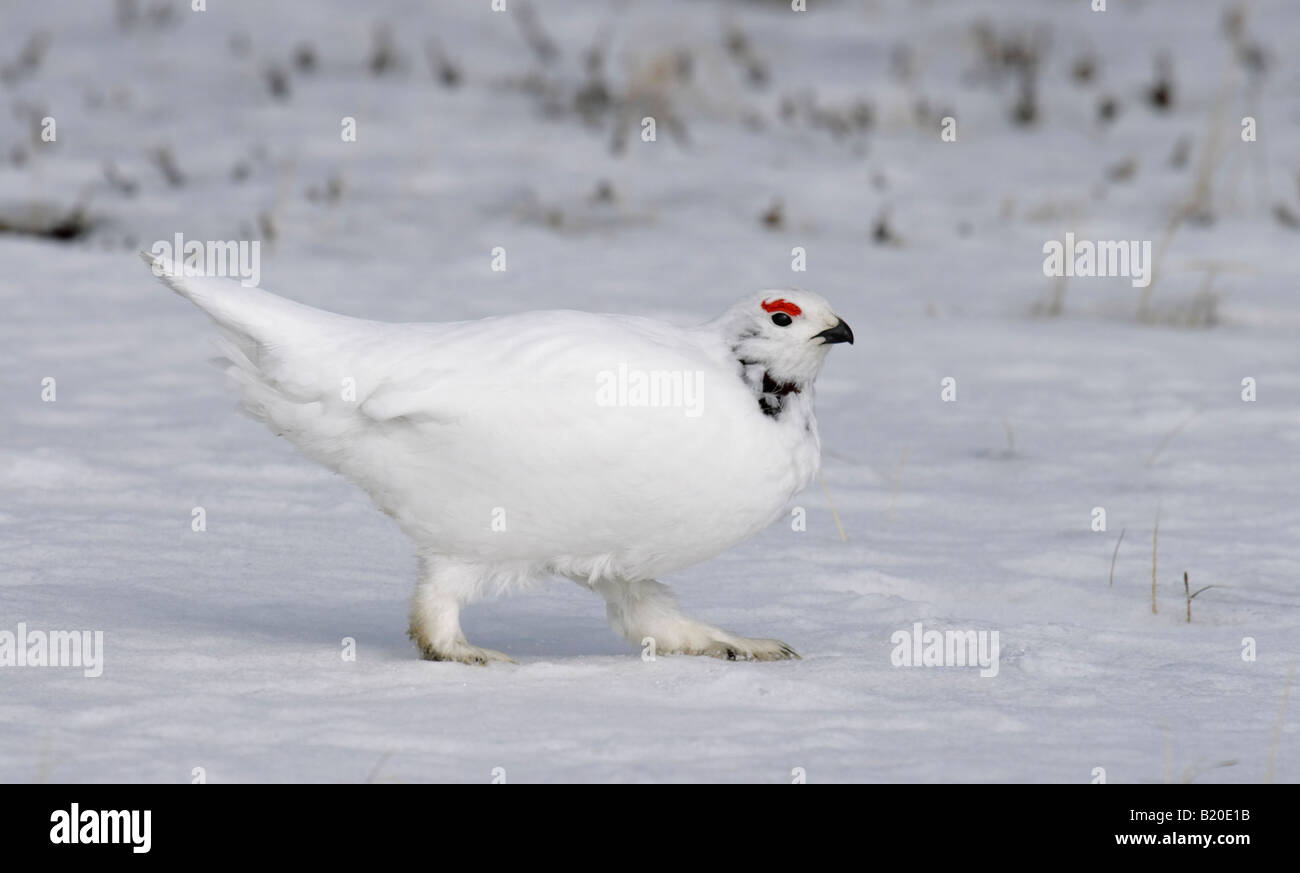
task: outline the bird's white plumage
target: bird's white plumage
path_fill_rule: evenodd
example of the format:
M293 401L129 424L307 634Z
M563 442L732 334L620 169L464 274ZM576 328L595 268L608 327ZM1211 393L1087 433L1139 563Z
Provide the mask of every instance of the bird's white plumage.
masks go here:
M553 573L574 578L607 594L611 611L631 614L630 634L643 631L630 601L670 603L653 579L716 555L768 526L818 470L819 447L811 386L826 349L813 335L839 323L821 298L806 292L778 292L802 309L801 323L782 330L770 324L759 294L708 325L686 330L648 319L567 311L532 312L462 323L388 324L334 315L229 280L185 276L173 264L146 256L161 279L209 314L221 329L228 373L239 389L243 406L306 455L356 483L415 540L425 572L413 611L412 632L428 656L484 661L452 650L465 641L457 625L437 641L439 616L425 617L430 632L420 631L421 613L446 612L485 594ZM670 405L645 406L610 391L611 383L630 374L667 374L693 387L689 394L659 397ZM800 388L780 396L780 414L766 414L759 402L764 376Z

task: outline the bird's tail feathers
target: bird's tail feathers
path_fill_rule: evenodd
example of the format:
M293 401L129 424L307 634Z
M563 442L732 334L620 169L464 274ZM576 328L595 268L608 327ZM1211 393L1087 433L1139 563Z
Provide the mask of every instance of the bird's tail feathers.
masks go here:
M141 256L156 277L178 294L202 309L224 330L243 335L260 343L272 344L302 340L329 330L331 326L350 319L288 300L261 289L233 279L191 275L175 261L141 251Z
M320 398L322 390L318 362L302 358L305 350L333 346L333 335L353 319L318 310L229 279L188 275L171 260L140 252L158 279L208 314L221 330L216 343L223 356L212 362L224 371L239 392L245 413L283 432L293 429L305 406Z

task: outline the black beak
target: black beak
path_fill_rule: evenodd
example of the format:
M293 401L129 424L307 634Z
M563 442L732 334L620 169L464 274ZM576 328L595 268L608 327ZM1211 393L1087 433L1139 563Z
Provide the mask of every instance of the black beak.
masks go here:
M841 343L846 342L853 345L854 340L854 336L852 331L848 324L842 320L838 320L835 326L819 333L815 335L815 338L823 338L823 344Z

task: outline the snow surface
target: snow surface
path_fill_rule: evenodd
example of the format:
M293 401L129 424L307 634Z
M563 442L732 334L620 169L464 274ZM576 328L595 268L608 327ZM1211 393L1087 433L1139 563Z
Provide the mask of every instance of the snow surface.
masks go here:
M1264 48L1262 79L1234 57L1219 2L1026 2L810 2L802 15L777 2L540 3L534 8L560 55L544 65L508 13L474 2L343 3L141 2L135 24L119 25L112 5L49 0L0 3L0 66L11 66L34 31L52 37L41 64L0 81L0 224L84 202L98 225L74 243L0 233L0 628L102 629L107 661L99 679L75 669L0 668L0 780L188 782L197 766L213 781L489 781L654 781L810 781L1090 781L1101 766L1110 782L1264 781L1300 779L1300 695L1287 675L1299 658L1300 304L1296 294L1297 232L1274 213L1299 214L1300 8L1288 0L1250 3L1243 42ZM407 541L360 491L237 414L209 358L211 325L147 274L134 252L182 231L190 239L263 239L262 286L310 305L377 320L457 320L545 307L624 312L695 324L755 288L800 284L828 296L859 338L833 351L818 387L825 479L848 539L842 542L822 491L806 492L807 532L780 523L744 546L671 579L689 613L740 633L789 641L803 661L752 664L679 657L643 661L608 630L599 598L565 581L465 612L466 635L521 662L484 668L421 662L403 633L415 562ZM1064 237L1160 240L1201 177L1213 218L1176 227L1151 292L1151 318L1136 318L1141 291L1124 278L1070 279L1060 314L1044 314L1055 284L1041 273L1043 243ZM913 626L1000 632L1001 670L892 667L890 635ZM1013 124L1014 72L986 69L971 26L984 18L996 33L1044 36L1037 124ZM582 52L602 39L609 90L638 95L624 153L612 153L612 113L585 122L571 107L587 80ZM1159 113L1144 100L1160 52L1172 59L1174 106ZM366 65L376 21L392 26L396 68L376 76ZM462 75L454 88L431 76L423 44L435 35ZM760 88L724 42L739 27L768 73ZM872 121L832 135L827 117L867 100ZM1190 325L1212 260L1217 323ZM186 178L170 187L148 154L165 145ZM1150 610L1152 534L1158 508L1159 614ZM106 159L139 187L129 196L104 182ZM291 55L303 41L315 48L316 71L298 71ZM288 99L271 96L266 68L288 72ZM1097 56L1092 82L1070 79L1076 57ZM641 143L639 117L659 112L658 141ZM31 142L43 116L58 120L55 143ZM1112 125L1095 120L1101 94L1120 103ZM1182 572L1201 593L1186 624ZM807 274L790 273L791 247L807 248ZM1257 118L1259 141L1240 141L1241 116ZM939 140L942 116L958 119L957 142ZM357 142L340 141L342 117L357 118ZM492 247L507 248L508 271L490 270ZM872 239L882 211L896 243ZM957 379L957 402L940 400L943 378ZM1090 529L1095 506L1107 509L1107 532ZM1241 401L1244 377L1257 380L1258 401ZM57 401L41 401L43 378L57 379ZM189 528L195 506L206 509L207 531ZM341 659L343 637L357 640L357 661ZM1169 160L1181 139L1191 151L1181 168ZM759 219L779 199L780 228ZM1132 157L1129 179L1107 172ZM605 179L613 202L591 196Z

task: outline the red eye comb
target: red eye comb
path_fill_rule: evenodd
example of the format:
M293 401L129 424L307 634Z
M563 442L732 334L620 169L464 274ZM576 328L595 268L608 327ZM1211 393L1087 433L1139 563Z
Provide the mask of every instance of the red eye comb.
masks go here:
M778 298L770 301L764 301L760 304L764 310L769 313L778 312L783 312L793 316L800 316L802 311L800 307L782 298Z

